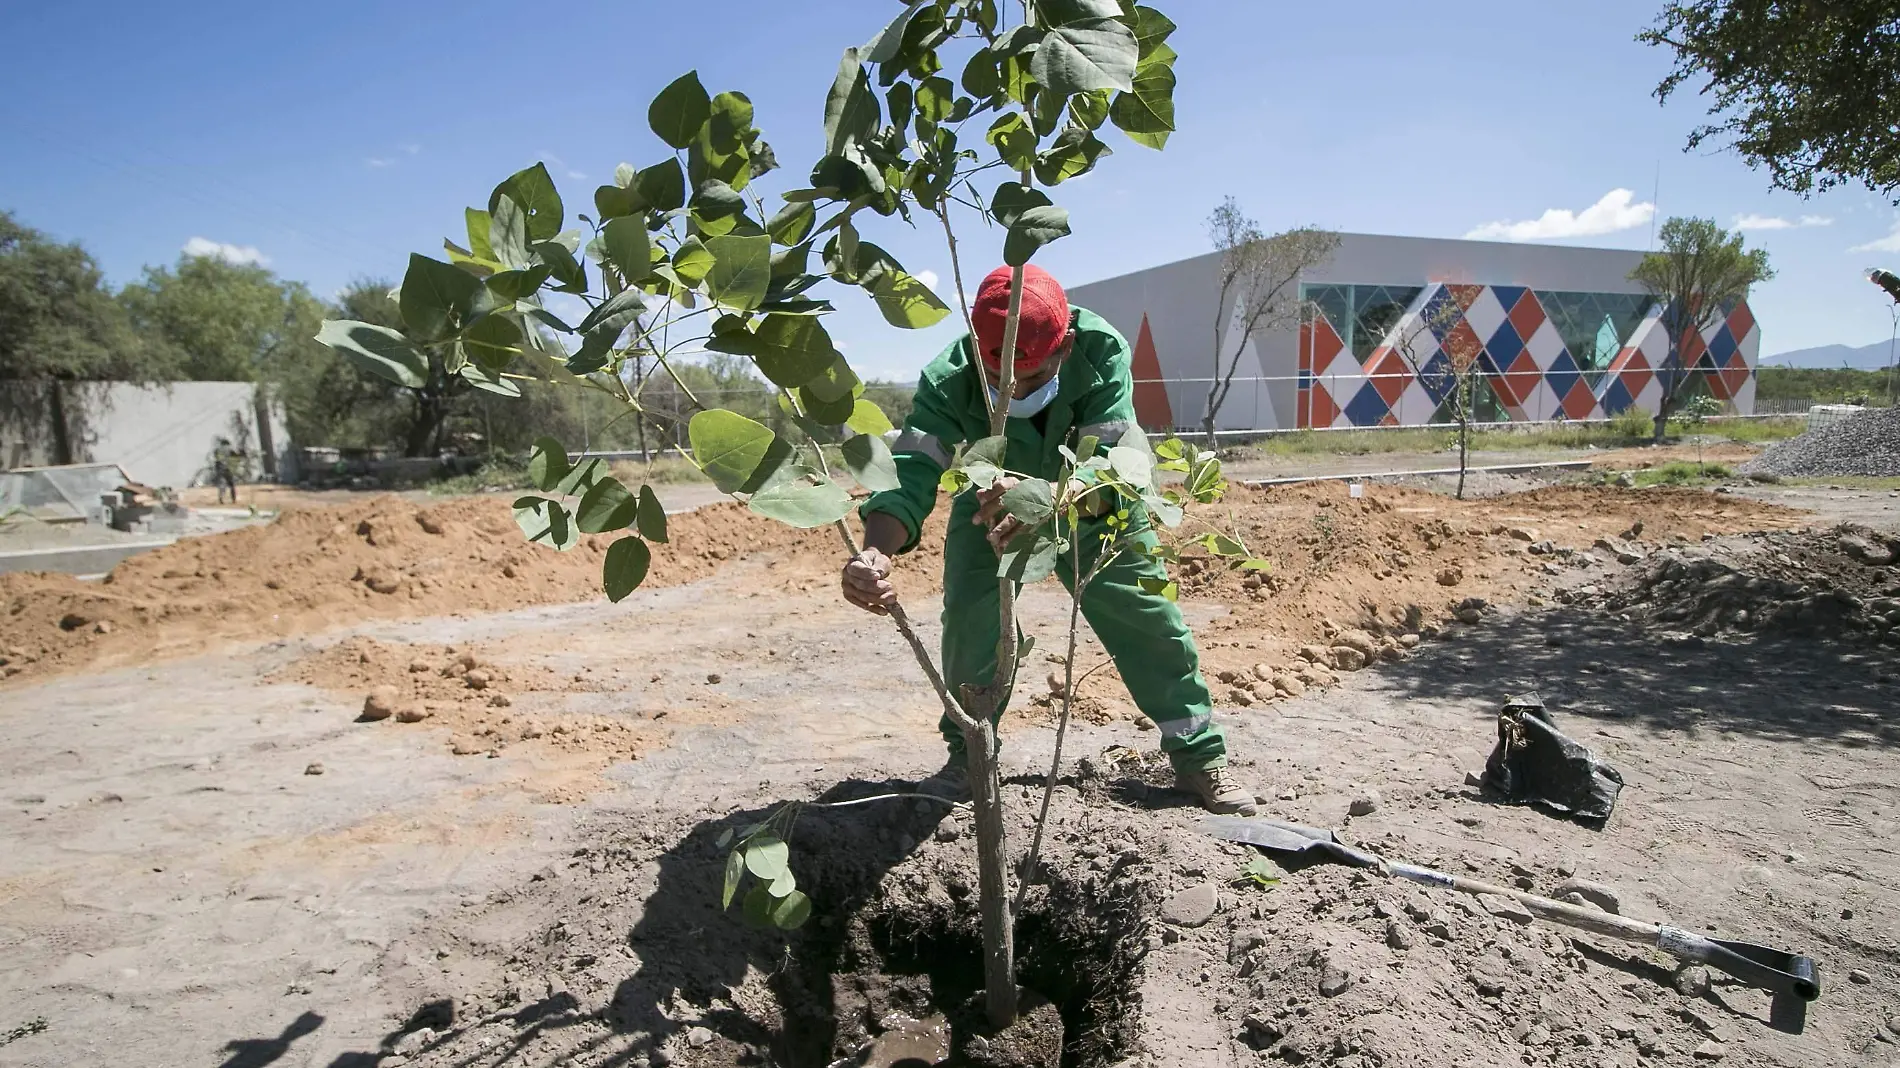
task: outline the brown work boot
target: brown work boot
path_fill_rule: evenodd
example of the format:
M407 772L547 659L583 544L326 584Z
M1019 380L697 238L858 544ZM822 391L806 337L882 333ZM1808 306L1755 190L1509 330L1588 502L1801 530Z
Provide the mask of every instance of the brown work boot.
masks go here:
M1176 787L1196 795L1205 809L1211 813L1251 816L1257 812L1255 795L1239 783L1226 765L1197 769L1176 768Z
M960 753L952 753L941 769L917 783L916 791L959 803L970 802L972 797L967 768L967 757Z

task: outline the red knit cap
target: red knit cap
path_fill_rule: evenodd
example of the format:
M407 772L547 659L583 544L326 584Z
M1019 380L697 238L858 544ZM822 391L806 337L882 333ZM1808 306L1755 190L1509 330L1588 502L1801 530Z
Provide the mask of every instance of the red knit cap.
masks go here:
M1021 308L1017 334L1015 368L1018 374L1033 374L1059 349L1069 329L1070 311L1065 292L1057 281L1043 269L1030 263L1023 268ZM972 312L977 345L983 364L993 372L1000 371L1002 343L1008 314L1012 269L1006 266L991 271L980 284Z

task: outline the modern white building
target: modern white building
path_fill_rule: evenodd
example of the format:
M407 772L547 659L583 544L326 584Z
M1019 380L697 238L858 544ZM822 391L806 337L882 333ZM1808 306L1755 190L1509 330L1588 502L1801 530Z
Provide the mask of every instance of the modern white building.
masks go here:
M1643 255L1636 251L1343 233L1335 254L1301 278L1300 295L1315 310L1310 323L1244 336L1235 316L1240 302L1217 309L1219 255L1213 253L1070 289L1070 300L1102 315L1134 343L1137 413L1143 425L1158 429L1200 428L1212 379L1239 351L1239 369L1216 423L1224 431L1424 424L1447 420L1446 399L1456 378L1442 372L1453 361L1477 361L1489 389L1479 389L1475 416L1483 422L1604 419L1633 406L1654 414L1664 393L1657 376L1687 366L1703 372L1684 388L1707 390L1737 414L1752 414L1760 331L1745 301L1691 340L1685 360L1675 353L1656 302L1627 277Z

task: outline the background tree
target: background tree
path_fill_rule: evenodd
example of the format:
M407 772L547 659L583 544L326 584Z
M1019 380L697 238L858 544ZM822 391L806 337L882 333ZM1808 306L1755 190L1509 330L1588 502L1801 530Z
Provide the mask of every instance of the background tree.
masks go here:
M61 383L91 380L156 381L169 376L162 357L140 342L123 310L103 283L103 273L90 255L77 243L58 243L40 231L22 225L11 213L0 211L0 384L0 404L32 425L44 420L54 438L52 451L55 463L73 463L79 429Z
M321 348L311 340L327 309L300 283L283 281L263 266L231 263L215 257L185 255L173 267L146 267L140 281L128 285L118 294L133 327L174 378L202 381L255 381L266 378L275 367Z
M1442 396L1439 406L1454 426L1459 455L1459 469L1455 496L1462 501L1466 487L1471 433L1480 388L1489 388L1482 360L1483 346L1474 333L1452 331L1464 311L1447 286L1440 295L1427 302L1419 317L1402 317L1384 341L1432 396ZM1392 373L1390 364L1374 360L1371 374Z
M1221 256L1214 328L1214 370L1202 421L1208 448L1217 448L1216 419L1230 392L1247 340L1258 332L1296 325L1307 312L1307 304L1300 299L1299 282L1305 272L1326 259L1338 248L1339 234L1311 227L1294 228L1269 237L1264 234L1256 221L1244 214L1230 195L1209 216L1205 225L1212 243Z
M1768 167L1773 186L1804 195L1854 180L1892 199L1900 187L1900 23L1892 0L1695 0L1667 4L1653 27L1639 34L1637 40L1674 50L1676 63L1654 92L1664 102L1686 83L1703 78L1700 94L1711 98L1708 114L1714 121L1693 130L1687 143L1690 150L1713 138L1727 139L1752 167Z
M1774 278L1765 249L1745 249L1742 235L1728 232L1709 219L1671 217L1659 231L1660 250L1646 255L1629 275L1662 305L1662 322L1670 338L1672 355L1655 373L1663 396L1654 419L1654 441L1661 442L1674 411L1687 399L1688 387L1701 373L1687 353L1700 350L1699 333L1720 321L1754 284Z

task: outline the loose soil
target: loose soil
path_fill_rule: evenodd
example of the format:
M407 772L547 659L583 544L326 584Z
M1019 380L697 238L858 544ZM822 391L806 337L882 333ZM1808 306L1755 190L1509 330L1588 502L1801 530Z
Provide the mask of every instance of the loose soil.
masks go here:
M160 550L101 587L45 579L2 586L7 667L0 872L3 1029L43 1015L48 1030L0 1045L0 1066L107 1062L134 1048L150 1063L360 1066L876 1064L943 1038L966 1063L1022 1063L1036 1046L1068 1068L1217 1064L1880 1065L1900 1052L1899 829L1900 672L1878 596L1900 569L1851 556L1837 531L1796 535L1804 515L1727 494L1563 486L1463 503L1401 487L1320 485L1235 493L1222 523L1275 565L1260 585L1206 560L1183 567L1181 606L1200 640L1237 769L1278 817L1328 827L1392 856L1547 893L1573 874L1614 888L1625 914L1813 954L1828 987L1799 1037L1769 1027L1767 997L1717 977L1705 992L1659 954L1492 913L1477 902L1326 867L1284 872L1269 887L1237 880L1248 851L1205 836L1108 669L1087 679L1041 867L1018 931L1024 985L1050 1001L1023 1042L991 1041L969 1015L976 984L974 870L967 814L908 799L802 812L791 865L819 910L796 936L753 930L719 908L723 831L752 825L789 802L834 802L901 791L940 761L932 698L888 624L837 603L835 536L773 529L734 509L678 517L650 587L617 606L598 600L595 550L558 554L525 544L500 502L372 502ZM1487 799L1461 784L1490 748L1503 698L1528 689L1628 780L1617 813L1600 833ZM1830 582L1863 607L1853 627L1691 629L1658 614L1697 589L1671 590L1706 556L1765 590ZM1006 721L1005 795L1013 851L1025 848L1052 741L1035 707ZM1052 584L1025 591L1026 628L1051 650L1068 603ZM900 586L919 621L935 616L935 549L902 564ZM65 614L102 605L118 613L62 630ZM367 589L373 569L401 577L393 595ZM358 722L372 694L394 714ZM1079 670L1103 658L1085 641Z

